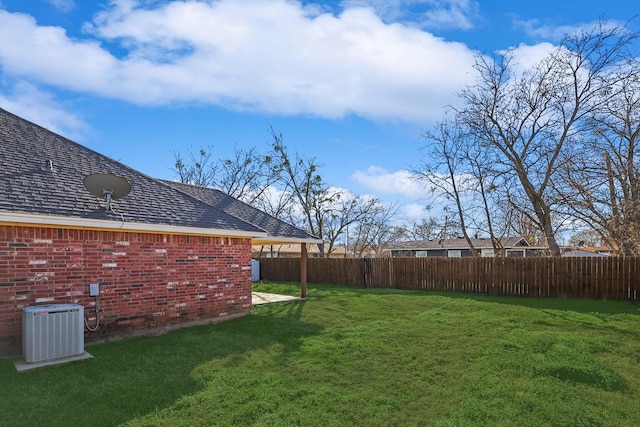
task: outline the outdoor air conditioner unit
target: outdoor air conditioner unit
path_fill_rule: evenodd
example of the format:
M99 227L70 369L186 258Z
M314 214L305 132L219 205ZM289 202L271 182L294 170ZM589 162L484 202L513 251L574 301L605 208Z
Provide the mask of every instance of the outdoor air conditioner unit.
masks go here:
M33 363L76 356L84 353L84 307L77 304L56 304L54 305L31 306L24 308L23 319L23 353L26 363Z

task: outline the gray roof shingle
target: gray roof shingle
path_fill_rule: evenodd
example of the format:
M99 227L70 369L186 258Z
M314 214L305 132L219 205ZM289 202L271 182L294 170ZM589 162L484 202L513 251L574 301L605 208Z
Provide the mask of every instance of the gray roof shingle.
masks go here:
M232 197L216 189L205 187L201 187L170 181L162 181L170 186L186 193L210 205L218 208L229 214L239 218L249 223L253 224L266 231L272 236L285 236L302 239L317 239L317 238L302 230L278 219L246 203Z
M210 203L184 191L148 176L0 108L0 211L66 217L136 223L225 230L261 234L268 230L233 213L228 207L234 199L227 200L224 206L217 206L212 198ZM95 173L114 174L127 180L132 187L129 195L112 203L113 212L105 212L105 201L91 194L84 186L83 181L86 176ZM270 230L285 233L281 237L299 238L305 232L274 218ZM53 171L46 170L50 160L53 165Z

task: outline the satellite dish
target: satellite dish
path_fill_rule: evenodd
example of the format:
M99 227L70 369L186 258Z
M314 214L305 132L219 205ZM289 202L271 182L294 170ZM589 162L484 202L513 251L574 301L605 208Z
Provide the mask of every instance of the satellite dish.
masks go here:
M123 178L110 174L97 173L89 175L84 178L84 185L87 190L99 198L104 198L106 202L105 212L111 210L110 204L112 200L117 200L128 195L131 190L131 186L128 181Z

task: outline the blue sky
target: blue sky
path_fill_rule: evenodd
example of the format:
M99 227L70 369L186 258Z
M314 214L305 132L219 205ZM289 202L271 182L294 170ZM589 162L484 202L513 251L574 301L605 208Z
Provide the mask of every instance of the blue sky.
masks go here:
M215 156L227 156L235 146L269 148L271 127L282 133L290 150L316 159L323 165L322 176L331 185L401 203L403 213L416 216L427 202L426 193L409 180L407 169L418 162L423 141L419 135L443 117L445 106L456 103L456 93L473 79L473 55L516 47L522 58L534 60L556 43L563 33L595 23L600 18L622 25L640 13L640 7L627 0L566 2L558 1L390 0L351 0L327 2L272 0L227 0L207 1L123 0L101 1L59 0L0 0L0 106L156 178L173 179L174 154L213 145ZM640 18L633 19L629 26L637 32Z

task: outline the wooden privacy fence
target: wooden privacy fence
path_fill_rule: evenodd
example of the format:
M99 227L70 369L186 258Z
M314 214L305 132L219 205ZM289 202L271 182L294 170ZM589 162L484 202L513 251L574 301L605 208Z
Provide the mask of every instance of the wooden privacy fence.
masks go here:
M312 258L307 261L307 272L308 282L317 283L338 284L357 287L390 288L410 290L442 290L507 296L560 297L617 300L637 300L640 258L596 257L568 258L430 258L320 259ZM262 280L281 281L300 281L300 259L275 258L271 259L260 259L260 275Z

